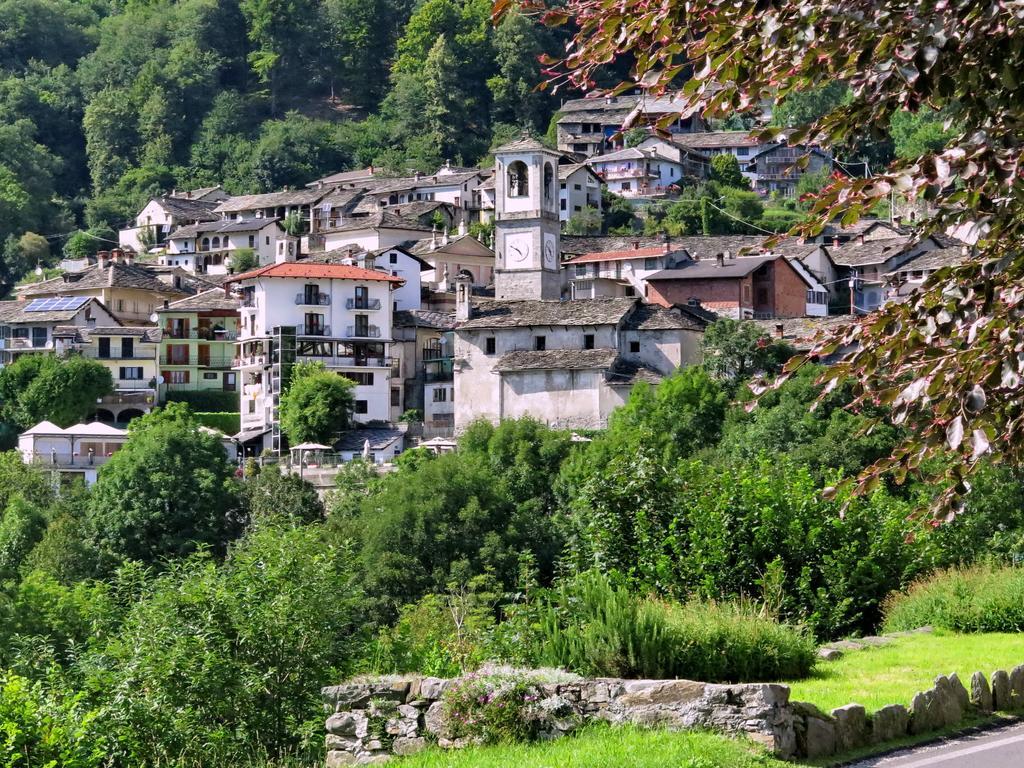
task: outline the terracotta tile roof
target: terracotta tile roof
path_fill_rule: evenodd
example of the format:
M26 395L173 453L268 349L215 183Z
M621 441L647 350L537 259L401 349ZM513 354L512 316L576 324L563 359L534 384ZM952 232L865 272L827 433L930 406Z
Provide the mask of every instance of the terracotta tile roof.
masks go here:
M499 358L493 369L500 372L509 372L533 370L577 370L610 369L617 357L618 351L612 348L601 348L597 349L556 349L539 351L523 350L508 353Z
M304 262L278 263L235 276L225 283L233 283L260 277L326 279L343 279L363 281L378 281L399 284L404 283L402 279L385 272L347 265L332 263Z

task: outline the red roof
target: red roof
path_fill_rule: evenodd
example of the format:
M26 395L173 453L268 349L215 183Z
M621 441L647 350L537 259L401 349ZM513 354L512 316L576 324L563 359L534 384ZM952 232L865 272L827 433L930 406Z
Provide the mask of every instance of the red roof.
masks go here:
M634 258L640 258L653 256L664 255L666 251L664 246L657 246L602 252L594 252L582 254L566 261L565 263L579 263L622 260Z
M378 281L402 284L404 280L385 272L367 269L351 265L322 263L294 262L284 262L271 265L235 276L226 282L232 283L259 277L320 279L343 279L363 281Z

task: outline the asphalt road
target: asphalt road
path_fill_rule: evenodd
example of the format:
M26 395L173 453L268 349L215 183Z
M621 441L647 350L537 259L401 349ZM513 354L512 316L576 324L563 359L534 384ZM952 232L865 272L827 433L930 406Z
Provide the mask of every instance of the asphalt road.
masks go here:
M1024 768L1024 722L905 750L859 762L847 768Z

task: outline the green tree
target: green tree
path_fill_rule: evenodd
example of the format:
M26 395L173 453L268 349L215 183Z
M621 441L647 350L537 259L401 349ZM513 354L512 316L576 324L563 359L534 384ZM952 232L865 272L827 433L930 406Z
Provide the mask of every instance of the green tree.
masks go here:
M50 355L25 355L0 371L0 394L6 419L25 429L43 420L50 421L65 428L81 421L95 412L97 399L113 391L113 382L110 370L98 362L77 356L62 360Z
M273 764L287 758L311 763L323 759L322 739L312 737L322 729L323 710L319 690L322 681L341 680L353 673L362 649L361 590L347 550L324 541L318 526L279 528L272 526L253 532L234 545L221 566L201 554L176 564L147 584L118 632L91 661L103 670L101 683L111 700L121 702L111 713L111 725L133 765L181 762L209 765L229 764L242 753Z
M517 11L506 16L495 28L493 42L497 72L486 81L492 97L491 117L493 123L501 122L537 130L544 128L550 112L550 96L535 87L542 79L539 58L551 44L543 39L544 28Z
M322 365L295 366L290 385L280 398L280 419L282 429L292 444L312 441L332 444L341 432L349 427L354 403L354 385L350 380L324 369Z
M233 251L230 260L230 267L235 274L240 274L255 269L259 267L259 261L254 250L249 248L238 248Z
M777 372L793 352L787 345L773 341L759 325L751 321L739 321L728 318L719 318L706 329L702 342L705 368L716 378L734 385L747 378L759 374Z
M40 508L20 496L15 496L4 509L0 518L0 581L16 579L20 568L32 550L42 538L47 526L47 519Z
M711 161L711 179L726 187L749 189L749 184L743 176L737 159L733 154L723 153L714 156Z
M834 81L818 87L788 93L782 103L772 110L772 123L781 127L793 128L815 122L852 100L852 94L849 88L844 82Z
M583 211L576 213L566 222L563 232L567 235L592 235L600 233L602 222L602 216L596 209L588 206Z
M924 110L916 112L899 111L892 115L889 131L893 141L895 154L899 158L912 161L924 155L941 151L955 136L957 132L955 127L946 128L944 115L938 111Z
M273 465L257 474L245 484L244 491L250 519L254 524L263 525L270 523L288 523L297 524L319 521L324 518L324 507L314 486L294 474L283 474Z
M130 558L154 565L165 558L183 556L203 545L221 553L238 531L240 523L238 494L233 478L234 470L219 439L212 434L201 430L184 404L171 403L133 421L129 427L129 439L101 469L88 505L88 522L94 546L102 557L104 566L113 567Z

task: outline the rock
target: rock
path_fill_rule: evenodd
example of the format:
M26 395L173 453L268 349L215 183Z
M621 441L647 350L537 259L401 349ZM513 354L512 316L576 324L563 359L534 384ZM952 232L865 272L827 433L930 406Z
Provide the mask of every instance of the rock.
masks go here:
M907 734L910 718L908 711L903 705L893 704L881 708L872 715L871 722L871 743L876 744L901 738Z
M926 625L921 627L911 630L912 634L929 634L933 633L933 629L930 625Z
M443 705L440 701L435 701L427 710L424 717L424 724L426 731L434 735L440 735L444 733L446 729L444 720Z
M357 752L362 744L362 739L355 737L338 736L333 734L326 735L326 750L331 751L338 750L342 751Z
M415 754L421 751L427 747L427 742L425 738L421 737L400 737L395 739L392 746L393 752L397 755L405 756Z
M858 704L850 704L832 710L831 714L835 724L835 739L837 751L842 752L853 750L868 744L869 728L865 708Z
M626 707L660 705L670 704L675 705L690 703L701 698L704 694L706 684L698 682L685 680L668 680L654 681L647 680L643 681L628 681L624 683L625 693L618 697L617 702Z
M418 719L419 715L419 710L413 706L408 704L398 705L397 711L403 718Z
M373 751L383 750L383 743L378 739L374 739L366 742L365 746L366 750Z
M881 636L868 636L861 638L857 641L866 646L875 647L887 645L892 643L894 639Z
M321 693L328 705L329 711L340 712L363 707L371 700L370 688L366 685L352 684L335 685L321 689Z
M968 692L955 672L948 676L949 683L953 693L957 700L962 714L966 712L970 705L970 697Z
M941 723L939 727L956 724L962 719L964 712L959 694L946 676L941 675L936 678L934 692L936 697L937 717L941 719Z
M1011 686L1009 676L1007 672L1003 670L997 670L992 673L991 680L991 687L993 702L993 709L999 711L1011 710L1013 706L1011 698Z
M836 751L836 731L835 726L832 722L815 717L806 718L801 752L809 759L832 756Z
M363 737L367 735L368 720L366 716L358 712L342 712L333 715L327 720L326 728L329 733L339 736L356 736Z
M357 764L357 759L355 755L351 753L343 751L331 751L327 753L325 768L340 768L343 766L349 766Z
M1020 665L1013 668L1010 673L1011 696L1014 709L1024 708L1024 665Z
M993 711L993 697L987 681L984 675L980 671L973 674L970 681L970 703L983 712L989 712Z
M830 642L830 647L843 651L854 651L863 649L866 645L862 642L850 640L841 640L831 643Z
M944 715L941 709L939 698L935 689L916 693L910 704L910 721L908 731L911 735L915 735L939 729L945 725Z
M843 657L843 651L837 648L827 647L822 647L817 652L818 657L826 661L833 661Z
M420 679L419 696L423 699L436 700L440 699L445 689L451 681L433 677L428 677Z

